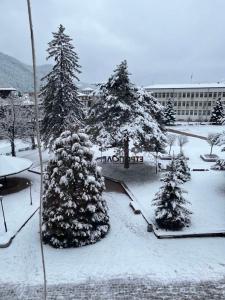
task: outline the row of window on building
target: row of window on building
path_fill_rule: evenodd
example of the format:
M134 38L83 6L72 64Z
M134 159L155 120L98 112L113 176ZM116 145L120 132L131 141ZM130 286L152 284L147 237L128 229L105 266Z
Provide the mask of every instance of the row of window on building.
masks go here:
M173 103L176 108L176 106L181 107L196 107L194 108L199 107L212 107L215 103L215 101L174 101ZM164 106L166 105L167 101L160 101L160 103Z
M176 93L170 92L164 93L166 92L161 93L159 92L157 93L152 93L152 95L156 98L216 98L225 97L225 92L182 92Z
M179 117L179 115L183 115L198 116L196 115L201 116L209 116L211 115L211 111L209 110L177 110L176 113Z

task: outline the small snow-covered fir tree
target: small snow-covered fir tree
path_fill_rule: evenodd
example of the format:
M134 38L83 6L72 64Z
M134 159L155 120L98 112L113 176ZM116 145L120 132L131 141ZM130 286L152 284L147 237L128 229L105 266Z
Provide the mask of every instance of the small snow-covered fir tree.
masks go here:
M179 187L179 184L183 182L177 178L175 162L176 161L172 160L170 166L169 170L162 179L163 185L155 196L153 200L153 204L156 208L155 213L155 220L158 226L161 228L169 230L179 230L186 226L190 225L190 216L191 212L185 207L188 202L183 196L184 190Z
M101 170L93 160L93 154L90 148L91 145L87 135L79 132L75 133L65 130L55 142L54 147L54 157L49 161L44 178L43 213L43 241L48 244L56 248L60 248L77 247L95 243L105 236L109 229L109 220L106 203L101 196L104 189L104 179L101 174Z
M113 147L116 149L123 149L124 153L124 167L129 169L129 147L131 139L134 145L142 150L151 151L161 151L165 148L166 138L163 131L162 121L163 115L163 108L153 97L143 90L139 90L130 82L128 70L126 61L123 61L115 70L113 75L109 79L106 84L103 84L100 88L99 97L100 99L92 106L88 119L88 131L91 135L93 140L103 149L109 147Z
M175 163L177 178L182 182L184 183L190 180L191 178L190 168L188 167L187 160L184 155L185 154L181 153L177 155L175 159Z
M164 113L165 125L174 125L176 119L175 116L176 114L174 108L174 104L172 100L170 99L169 99L166 104L166 105L164 109Z
M49 47L47 50L49 54L48 59L53 59L55 63L49 74L42 79L44 83L41 95L43 99L43 112L42 129L41 127L42 136L45 146L49 146L51 148L55 139L65 130L69 128L73 124L81 125L84 116L82 104L78 97L78 88L75 83L75 81L79 81L78 76L80 72L80 67L78 63L78 57L71 42L72 40L69 36L65 34L65 28L61 25L60 25L57 33L53 33L53 40L49 43Z
M225 116L223 107L220 97L216 102L214 107L213 107L210 119L210 122L215 125L221 125Z

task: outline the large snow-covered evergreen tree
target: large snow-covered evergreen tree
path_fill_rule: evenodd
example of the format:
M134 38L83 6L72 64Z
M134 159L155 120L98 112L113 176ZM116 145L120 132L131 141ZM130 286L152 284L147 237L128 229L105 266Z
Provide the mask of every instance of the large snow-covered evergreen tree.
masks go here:
M191 178L190 168L188 167L187 160L183 153L181 153L177 155L175 159L175 163L177 178L182 182L184 183L190 180Z
M43 108L43 113L44 113L41 130L42 136L45 146L51 147L55 139L65 130L69 128L73 124L81 125L84 116L83 111L83 106L78 97L78 88L74 82L79 80L78 75L80 72L80 67L78 63L78 56L74 50L74 47L71 42L72 40L69 36L65 34L65 28L61 25L60 25L57 33L53 33L53 39L49 44L47 59L53 59L54 63L55 63L50 73L45 77L43 79L44 84L42 88Z
M172 100L170 99L169 99L164 109L164 115L165 125L174 125L176 119L175 116L176 114L174 108L174 104Z
M179 230L186 226L190 225L190 216L191 212L184 206L188 203L183 196L184 190L179 187L179 184L183 182L177 178L176 167L175 162L176 161L172 160L170 165L169 170L162 179L163 185L155 196L153 200L153 204L156 208L155 213L155 220L158 226L161 228L169 230Z
M95 243L105 236L109 229L109 220L106 203L102 197L102 193L104 189L104 179L101 174L101 170L93 160L93 154L90 148L91 144L87 135L80 132L74 133L65 130L55 142L54 147L54 157L49 161L44 178L43 213L43 241L48 244L56 248L77 247Z
M124 152L124 167L129 168L129 146L131 139L135 145L146 150L161 151L165 146L166 138L162 130L161 120L163 115L162 113L163 107L159 105L155 99L142 90L139 90L130 82L126 59L115 69L114 73L107 82L100 87L99 98L100 98L91 109L88 120L89 125L88 130L95 142L97 142L102 149L109 147L122 148Z
M220 97L216 102L214 107L213 107L210 119L210 122L215 125L221 125L225 116L223 107Z

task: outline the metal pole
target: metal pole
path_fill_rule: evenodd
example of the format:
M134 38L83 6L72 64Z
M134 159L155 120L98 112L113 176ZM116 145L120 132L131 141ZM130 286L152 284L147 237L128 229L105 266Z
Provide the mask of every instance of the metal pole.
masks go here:
M7 226L5 216L3 205L3 201L2 203L3 198L4 197L0 196L1 207L3 216L5 230L7 233Z

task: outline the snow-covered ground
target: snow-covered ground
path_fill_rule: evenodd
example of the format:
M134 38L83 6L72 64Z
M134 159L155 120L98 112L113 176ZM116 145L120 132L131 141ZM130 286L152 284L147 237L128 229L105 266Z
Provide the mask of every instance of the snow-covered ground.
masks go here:
M108 204L111 223L111 229L106 238L96 244L76 249L69 249L57 250L48 246L44 246L48 284L80 282L82 281L132 277L139 278L148 278L154 281L166 282L188 280L193 281L222 279L225 275L225 238L205 238L165 240L159 240L151 233L147 233L147 225L141 215L134 215L129 206L129 198L125 195L118 193L113 192L104 194ZM183 186L188 191L187 198L192 204L192 225L189 230L214 230L225 229L225 172L219 171L209 171L207 172L192 172L192 180ZM5 249L0 249L0 270L4 270L0 275L0 283L40 284L42 280L41 262L38 229L38 214L36 214L17 236L10 247ZM124 180L135 195L146 216L151 220L153 216L152 199L161 184L159 180L161 174L155 174L155 170L150 162L143 165L131 166L130 170L124 170L120 165L104 165L104 171L107 175ZM190 158L189 163L191 168L200 167L209 168L212 163L203 162L200 158L200 154L209 152L209 147L206 141L194 138L189 138L189 142L184 148L184 152ZM23 209L29 206L29 191L23 190L21 195L17 194L10 201L10 207L12 224ZM28 172L22 175L32 179L33 183L34 197L38 201L39 176ZM37 160L36 152L27 151L27 158ZM204 126L205 136L216 127ZM225 155L216 146L214 151L221 157ZM195 133L202 130L191 126L189 131ZM18 205L20 198L24 198L25 204ZM175 146L172 151L177 152L179 147ZM22 151L19 155L26 157L26 153Z

